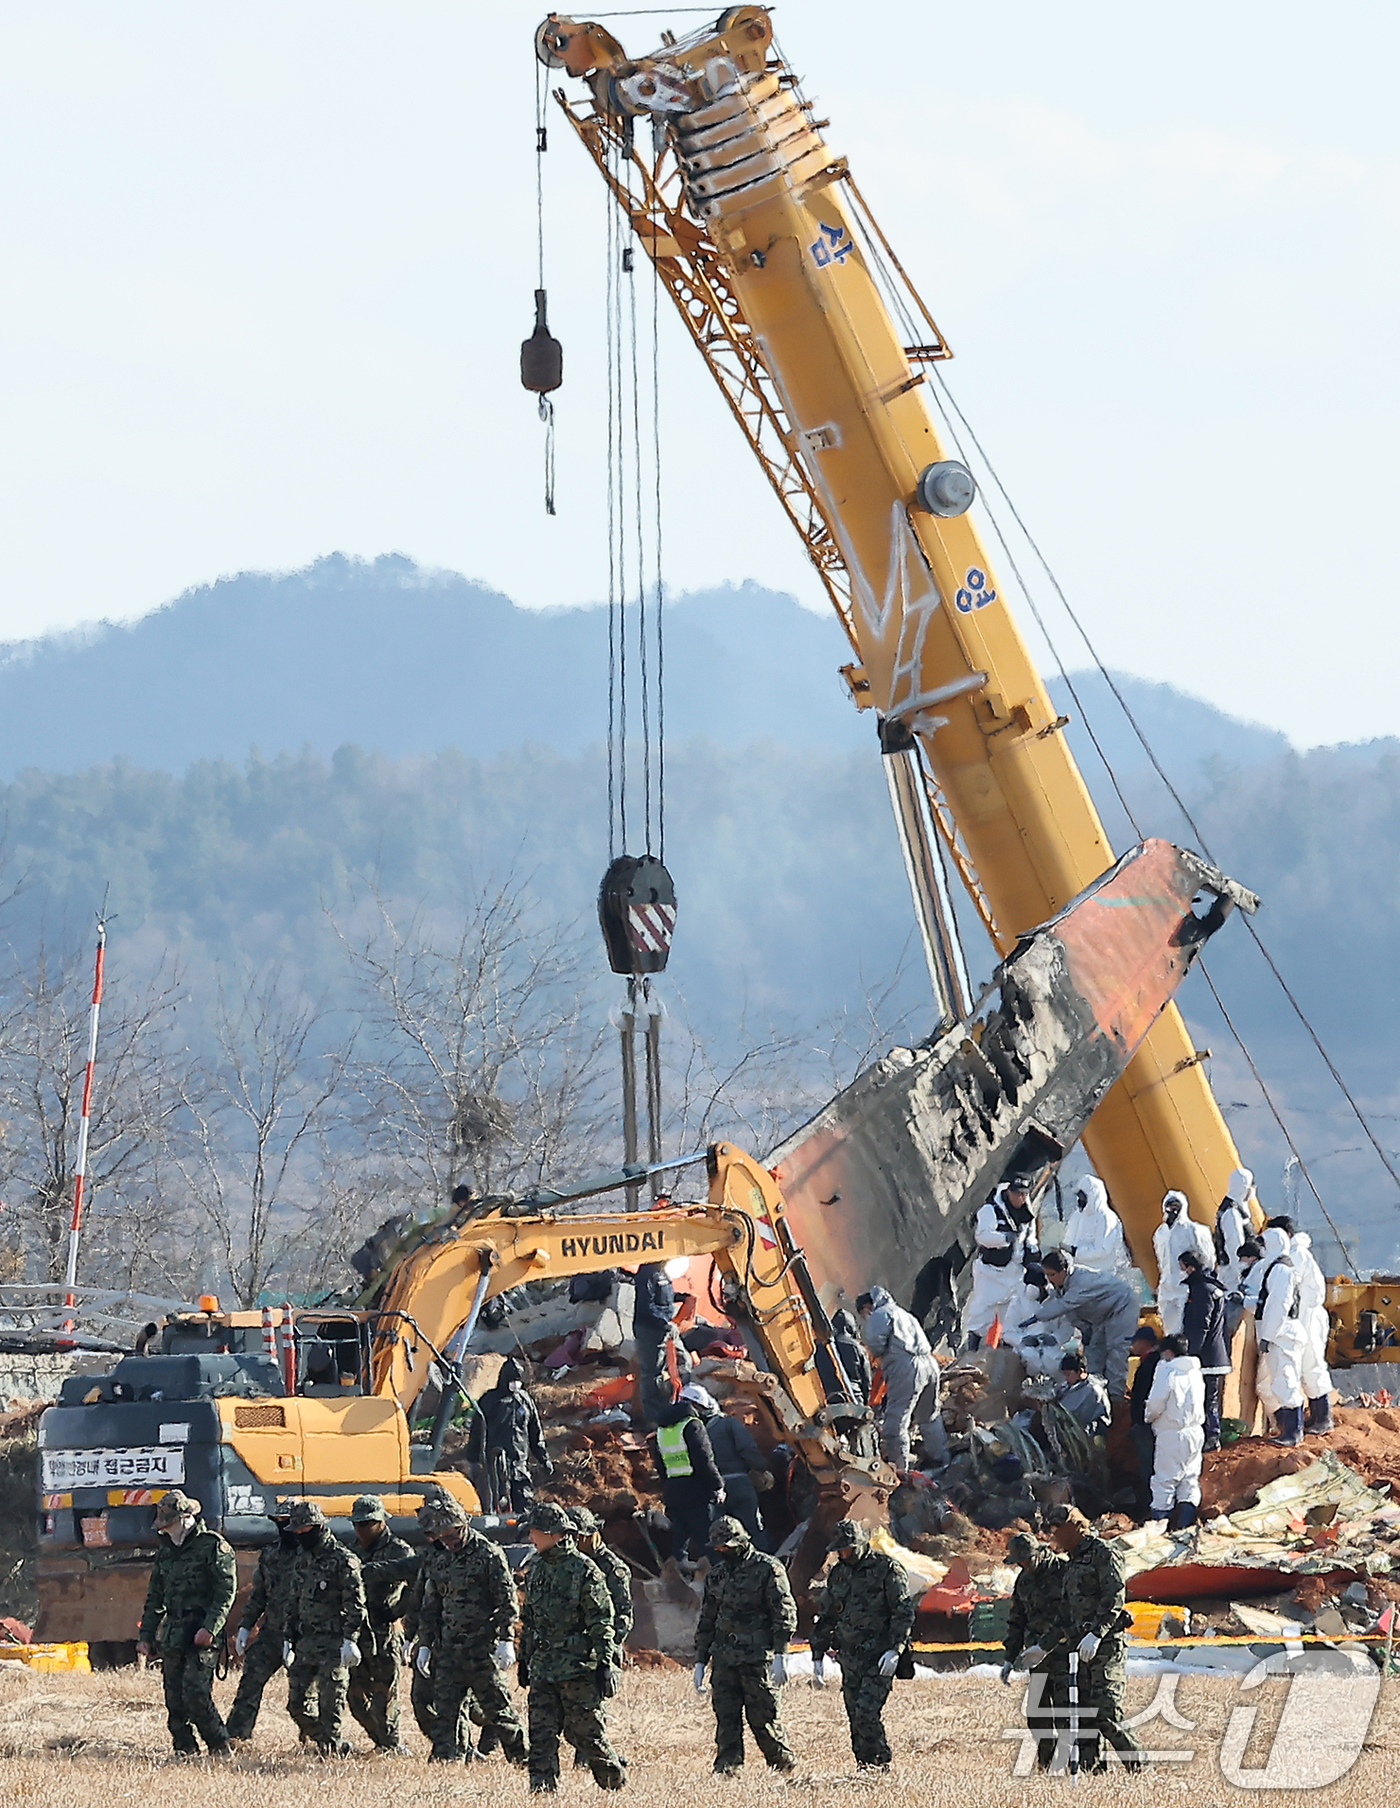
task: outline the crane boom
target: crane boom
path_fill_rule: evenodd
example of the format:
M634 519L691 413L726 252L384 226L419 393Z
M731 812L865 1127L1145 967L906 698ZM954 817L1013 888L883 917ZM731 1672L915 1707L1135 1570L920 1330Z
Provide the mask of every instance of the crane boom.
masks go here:
M844 671L857 707L877 711L884 745L916 744L934 818L998 953L1004 954L1111 866L1115 857L1097 812L967 507L972 487L945 445L926 397L927 365L950 354L926 309L916 343L897 329L884 293L898 268L843 162L829 150L774 42L767 8L741 5L723 13L715 25L633 60L603 27L551 16L536 36L542 61L590 81L591 103L557 97L655 266L819 572L856 654ZM1083 1140L1123 1217L1138 1265L1155 1274L1151 1238L1167 1188L1186 1191L1194 1215L1208 1221L1239 1156L1179 1012L1169 1005L1090 1122ZM664 123L643 152L634 125L645 115Z

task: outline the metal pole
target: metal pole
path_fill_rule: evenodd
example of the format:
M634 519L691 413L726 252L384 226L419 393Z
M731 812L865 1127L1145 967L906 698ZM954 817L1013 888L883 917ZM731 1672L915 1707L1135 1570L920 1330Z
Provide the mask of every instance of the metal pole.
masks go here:
M955 958L953 928L942 899L941 873L930 836L917 751L911 748L883 753L885 774L919 930L942 1029L966 1016L969 1005Z
M643 1005L646 1012L644 1043L649 1165L655 1168L660 1164L662 1147L660 1037L661 1019L657 1001L653 998L649 980L643 980ZM650 1184L653 1200L660 1194L660 1175L654 1173Z
M65 1275L65 1309L71 1314L76 1308L75 1294L78 1254L82 1222L95 1062L104 979L106 922L98 917L94 983L91 1003L87 1055L74 1174L74 1196ZM66 1332L73 1329L74 1319L70 1316L62 1327Z
M623 1098L624 1161L627 1166L638 1165L637 1079L635 1046L637 979L629 976L627 1005L620 1018ZM640 1183L634 1183L627 1186L627 1211L640 1210Z

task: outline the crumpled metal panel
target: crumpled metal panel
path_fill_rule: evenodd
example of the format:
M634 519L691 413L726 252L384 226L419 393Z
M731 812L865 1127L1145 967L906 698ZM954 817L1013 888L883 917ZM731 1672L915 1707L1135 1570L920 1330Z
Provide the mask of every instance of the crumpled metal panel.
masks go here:
M1258 901L1195 855L1161 839L1136 846L1049 922L1027 934L997 971L984 1002L972 1016L923 1048L895 1048L844 1090L771 1156L793 1228L828 1307L881 1283L940 1334L952 1333L972 1247L971 1220L994 1188L1012 1169L1044 1170L1068 1150L1178 987L1200 949L1237 904L1251 910Z

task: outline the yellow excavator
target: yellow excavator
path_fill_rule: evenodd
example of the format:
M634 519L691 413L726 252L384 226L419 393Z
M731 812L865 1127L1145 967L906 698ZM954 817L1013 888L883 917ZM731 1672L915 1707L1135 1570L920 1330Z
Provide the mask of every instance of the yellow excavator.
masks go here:
M882 1524L896 1476L880 1457L870 1412L847 1381L828 1320L787 1223L779 1188L763 1165L728 1143L706 1151L708 1202L636 1213L598 1214L576 1209L588 1196L646 1182L650 1169L626 1170L565 1193L512 1202L473 1217L471 1208L433 1227L389 1270L371 1306L224 1312L214 1298L148 1329L134 1354L120 1358L109 1375L71 1378L40 1423L39 1637L86 1640L108 1659L133 1641L149 1574L155 1504L169 1487L186 1487L237 1550L244 1580L276 1530L269 1515L277 1497L313 1498L347 1534L353 1498L367 1490L382 1495L392 1520L408 1530L425 1495L450 1493L493 1534L507 1539L513 1522L480 1513L480 1500L464 1474L437 1467L444 1435L462 1395L456 1366L488 1301L524 1283L679 1257L710 1256L718 1272L726 1307L748 1340L754 1361L736 1364L736 1378L766 1419L773 1439L789 1444L806 1466L818 1500L808 1540L818 1554L825 1529L842 1515ZM430 1436L411 1436L413 1412L431 1381L440 1397Z

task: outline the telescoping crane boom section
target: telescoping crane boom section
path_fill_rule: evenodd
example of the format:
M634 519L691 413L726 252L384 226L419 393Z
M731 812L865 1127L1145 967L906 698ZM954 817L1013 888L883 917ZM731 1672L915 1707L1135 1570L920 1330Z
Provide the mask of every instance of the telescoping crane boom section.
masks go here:
M842 159L831 153L776 46L767 9L746 5L725 11L714 25L633 60L603 26L552 16L537 32L540 60L589 83L590 99L557 98L625 213L807 548L856 654L845 672L857 707L877 711L884 748L917 747L935 821L995 946L1003 955L1113 864L1114 853L971 516L972 480L946 449L925 396L928 364L950 355L940 332L918 299L917 343L897 329L884 290L903 275ZM1198 1217L1213 1210L1239 1157L1178 1010L1168 1005L1092 1119L1083 1140L1122 1214L1138 1264L1154 1275L1151 1235L1167 1188L1183 1189Z

